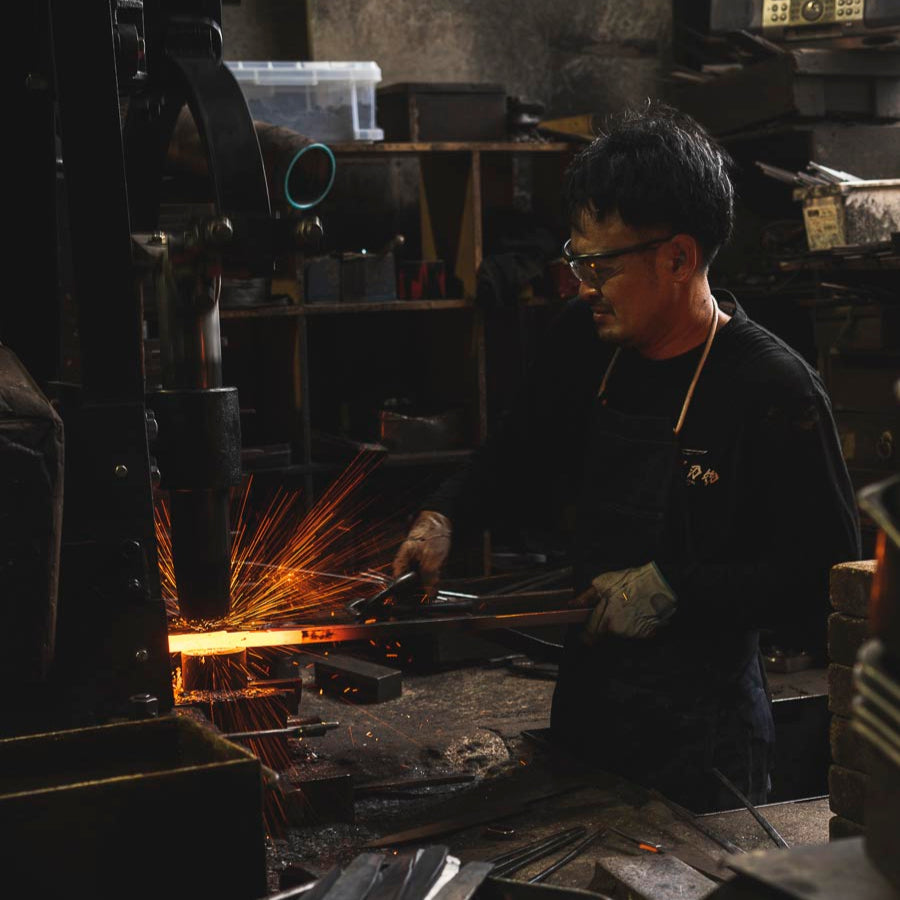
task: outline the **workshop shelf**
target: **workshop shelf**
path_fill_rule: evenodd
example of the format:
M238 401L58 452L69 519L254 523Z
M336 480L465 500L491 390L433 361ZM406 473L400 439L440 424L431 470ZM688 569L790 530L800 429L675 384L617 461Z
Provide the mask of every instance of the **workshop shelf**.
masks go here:
M393 313L436 311L459 309L475 309L475 305L471 300L461 299L422 299L375 302L341 303L322 303L281 306L275 305L250 308L228 308L220 310L220 318L225 319L271 318L344 314ZM521 305L527 307L539 307L547 305L547 298L532 297L521 301Z
M222 355L226 382L239 387L245 447L291 443L293 465L252 471L254 478L301 491L308 506L347 462L341 455L323 459L312 438L315 431L366 443L379 440L378 410L388 398L408 399L418 408L461 411L460 431L446 448L425 452L389 452L377 469L371 491L426 492L484 441L490 421L509 404L536 334L541 333L555 304L540 287L529 288L513 303L489 309L475 301L484 254L498 254L508 220L524 210L559 238L560 248L568 228L560 202L561 179L571 156L581 146L564 142L356 142L330 144L346 179L345 194L335 192L318 210L335 247L371 247L395 228L406 236L405 252L414 259L443 261L450 297L407 300L304 303L301 259L285 266L273 282L272 295L289 295L291 303L222 309L220 314L227 345ZM373 190L373 173L397 171L408 171L403 202L416 201L394 225L390 194ZM474 556L486 561L490 544L486 541ZM372 220L379 224L365 230L353 224ZM341 206L342 196L354 201Z
M287 306L262 306L251 309L223 309L220 314L223 319L230 319L342 314L357 313L433 311L474 307L472 301L463 299L422 299L420 300L404 300L373 302L300 304Z
M333 152L345 155L353 154L357 155L372 153L378 154L492 152L501 153L558 153L571 150L573 145L565 142L510 141L462 142L342 142L329 145Z

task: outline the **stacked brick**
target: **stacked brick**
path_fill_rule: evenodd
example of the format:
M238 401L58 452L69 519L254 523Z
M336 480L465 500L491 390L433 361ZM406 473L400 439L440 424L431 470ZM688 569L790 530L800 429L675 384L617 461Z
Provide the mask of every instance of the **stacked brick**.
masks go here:
M865 798L867 782L866 744L851 728L851 712L854 693L853 669L859 649L869 637L868 603L876 567L875 560L839 564L832 569L830 580L830 598L833 609L828 625L828 646L830 662L828 672L829 708L832 714L830 734L832 764L829 771L830 808L834 814L829 823L830 839L837 839L865 834Z

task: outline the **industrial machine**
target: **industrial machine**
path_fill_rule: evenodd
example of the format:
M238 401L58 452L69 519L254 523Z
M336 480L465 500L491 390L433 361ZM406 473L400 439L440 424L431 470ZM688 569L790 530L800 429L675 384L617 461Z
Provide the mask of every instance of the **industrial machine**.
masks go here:
M710 30L715 33L745 31L761 34L769 40L795 42L840 41L844 47L853 42L861 46L875 46L894 43L900 21L900 6L893 0L776 0L712 0L710 7Z
M290 212L302 203L279 203L279 191L298 190L307 174L315 197L320 193L323 160L307 153L302 166L294 166L309 140L268 130L262 144L236 81L224 63L220 0L97 0L76 4L54 1L30 6L18 77L25 116L17 170L34 191L17 211L34 273L29 304L7 296L0 307L0 339L13 350L53 404L64 425L66 463L58 600L50 590L40 596L56 626L45 642L46 664L40 672L22 667L13 712L2 725L11 734L92 724L127 715L152 697L162 713L172 706L171 673L154 533L153 486L169 491L174 564L182 616L190 620L222 618L229 610L230 533L227 492L241 477L237 389L222 384L218 305L223 273L247 277L270 275L277 255L317 247L323 237L319 219ZM67 329L77 336L80 379L59 371L63 313L58 284L70 266L77 319ZM159 385L148 383L143 341L149 327L157 328L162 357ZM171 195L172 171L189 167L200 188L189 204ZM9 670L31 653L26 641L10 648ZM1 603L12 608L23 597L6 595Z

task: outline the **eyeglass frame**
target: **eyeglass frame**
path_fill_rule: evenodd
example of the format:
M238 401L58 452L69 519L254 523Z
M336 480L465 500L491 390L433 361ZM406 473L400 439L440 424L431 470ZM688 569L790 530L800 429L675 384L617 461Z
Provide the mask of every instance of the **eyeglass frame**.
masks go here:
M614 259L625 255L643 251L651 248L655 245L661 245L675 237L674 233L666 237L654 239L614 250L574 255L570 249L571 239L567 240L563 247L563 256L576 278L583 283L590 283L579 275L576 267L579 262L587 260L597 260ZM591 286L599 287L619 272L613 272L598 283Z

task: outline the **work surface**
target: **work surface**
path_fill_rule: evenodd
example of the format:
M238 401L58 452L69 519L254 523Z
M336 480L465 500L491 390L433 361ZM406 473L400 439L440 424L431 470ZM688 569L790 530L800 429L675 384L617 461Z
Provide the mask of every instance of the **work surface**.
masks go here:
M313 685L313 669L304 670L303 716L340 721L340 729L301 743L305 776L351 773L355 787L441 775L474 775L472 782L405 790L388 790L356 796L354 822L292 826L269 846L270 887L278 888L281 869L299 865L318 876L334 865L344 865L367 846L405 847L442 843L464 861L489 858L570 826L615 827L670 849L664 858L637 849L609 833L547 882L558 886L607 890L597 863L624 879L643 879L647 899L705 896L715 884L690 866L721 872L715 863L725 854L721 847L675 815L659 798L612 775L566 770L541 743L522 734L547 728L554 682L513 674L507 668L473 667L427 675L404 675L402 697L377 705L355 705L343 697L322 696ZM827 843L829 814L827 798L764 806L765 815L792 846ZM770 840L746 810L702 816L701 824L745 850L772 848ZM535 863L512 876L523 881L552 862L554 856ZM449 831L429 834L428 824L455 819ZM793 676L799 694L811 689L809 676Z

